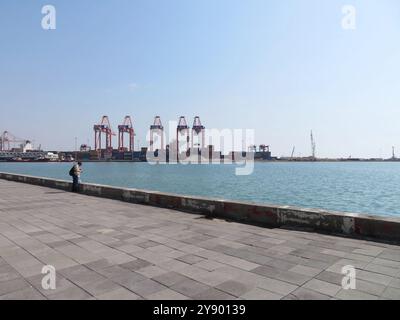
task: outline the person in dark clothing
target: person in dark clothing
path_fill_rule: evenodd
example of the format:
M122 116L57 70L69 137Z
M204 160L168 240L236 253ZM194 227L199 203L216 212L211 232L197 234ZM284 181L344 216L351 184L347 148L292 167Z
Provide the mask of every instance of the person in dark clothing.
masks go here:
M70 175L71 175L73 180L72 183L72 192L79 192L79 190L80 176L82 172L82 164L83 163L79 162L73 166L70 171Z

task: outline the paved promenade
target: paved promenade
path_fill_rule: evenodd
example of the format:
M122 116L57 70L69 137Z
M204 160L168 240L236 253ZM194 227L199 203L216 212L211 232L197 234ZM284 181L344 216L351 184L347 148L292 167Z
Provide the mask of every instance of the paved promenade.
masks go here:
M69 193L53 189L0 180L0 299L353 299L400 299L400 246L303 232L264 228L219 220L210 220L197 215ZM41 285L42 277L41 270L44 265L53 265L57 270L56 290L44 290ZM341 288L342 277L341 270L344 265L356 266L356 290L345 290Z

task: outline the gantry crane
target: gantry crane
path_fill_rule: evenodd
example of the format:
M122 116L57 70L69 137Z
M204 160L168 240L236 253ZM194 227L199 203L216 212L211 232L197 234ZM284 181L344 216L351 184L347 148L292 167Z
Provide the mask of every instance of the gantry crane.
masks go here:
M104 134L106 138L106 141L105 150L110 151L112 151L112 136L115 136L115 133L113 133L108 117L109 116L103 116L99 124L94 125L95 141L95 150L98 151L102 149L102 134Z
M150 151L154 151L154 134L158 134L162 137L160 137L161 143L160 149L163 150L164 150L164 128L162 124L160 116L155 116L154 120L153 125L150 126Z
M123 123L123 124L118 126L118 150L120 151L124 151L129 150L127 151L132 152L134 149L134 136L135 134L133 126L131 117L129 116L125 116ZM124 137L125 133L127 133L129 137L129 148L124 147Z
M16 143L18 145L22 145L22 146L28 143L31 143L28 140L19 138L14 135L8 131L4 131L1 136L0 139L0 151L11 151L12 148L15 147Z
M181 116L179 119L177 127L176 135L177 153L177 159L179 162L179 156L180 152L179 147L179 137L183 135L184 136L186 136L187 149L186 149L188 154L189 150L189 127L184 116Z
M194 138L197 137L198 142L199 140L197 147L200 148L204 148L205 146L205 128L202 124L199 116L195 116L192 128L191 135L191 147L193 150L194 146Z

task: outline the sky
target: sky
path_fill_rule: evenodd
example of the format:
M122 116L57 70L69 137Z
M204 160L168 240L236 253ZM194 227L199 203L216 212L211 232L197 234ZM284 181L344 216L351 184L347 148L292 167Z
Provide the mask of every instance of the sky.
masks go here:
M317 157L390 157L393 145L400 149L400 2L396 0L199 0L71 0L23 1L1 0L0 5L0 131L8 130L18 137L33 140L47 150L74 150L75 140L93 145L93 125L107 114L115 131L126 115L132 115L139 144L145 144L145 135L155 115L159 115L165 124L183 115L191 125L194 116L200 116L206 128L255 129L255 143L270 145L273 156L289 156L295 146L295 156L307 156L311 154L310 131L314 133ZM49 4L56 8L56 30L42 29L42 7ZM344 4L356 8L355 29L345 29L342 25Z

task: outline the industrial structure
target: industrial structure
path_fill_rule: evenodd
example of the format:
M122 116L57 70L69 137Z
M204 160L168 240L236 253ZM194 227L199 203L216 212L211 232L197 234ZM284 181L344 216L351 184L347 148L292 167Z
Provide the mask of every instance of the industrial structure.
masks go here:
M112 151L112 136L115 135L112 130L111 127L108 117L109 116L103 116L99 124L95 124L93 128L94 129L95 137L94 142L95 140L95 151L101 151L102 149L102 135L105 135L105 148L103 148L107 151Z
M205 128L202 124L199 116L195 116L193 123L191 134L191 148L194 149L195 147L199 149L206 147L205 144ZM197 141L196 143L194 142Z
M41 150L34 150L33 144L31 140L23 139L17 137L8 131L4 131L0 137L0 161L21 161L25 162L30 161L53 161L57 158L54 153L50 152L45 152Z
M33 150L33 146L29 140L17 138L8 131L4 131L0 137L0 161L76 161L119 161L147 161L147 151L154 152L154 156L165 155L167 162L178 161L183 156L191 162L202 161L208 161L201 158L207 155L216 162L227 159L234 160L234 151L230 152L229 156L223 155L221 151L215 150L213 145L206 145L206 128L202 123L199 116L194 117L192 129L187 122L185 116L180 116L176 128L176 135L169 144L165 143L165 132L160 116L155 116L153 123L150 127L150 139L149 147L140 147L135 152L135 139L136 133L131 116L127 115L117 127L118 133L114 133L108 115L103 115L99 122L93 125L94 137L94 145L92 149L88 142L80 145L78 150L77 140L75 136L75 147L73 151L58 151L44 152L40 150ZM257 146L250 146L247 150L243 150L241 154L254 153L255 159L272 160L268 145L261 144L257 153ZM118 146L113 146L113 136L118 135Z
M153 125L150 126L150 151L155 151L154 148L154 137L155 135L159 136L160 140L160 149L162 150L166 149L164 147L164 128L162 124L160 116L155 116L154 120Z
M269 152L270 147L269 145L261 144L259 147L259 151L262 152Z
M134 149L134 138L135 134L131 118L130 116L126 116L124 119L123 124L118 126L118 150L123 152L126 151L132 152ZM124 145L124 135L128 133L129 141L129 146L127 149Z
M33 150L33 146L31 141L26 139L22 139L17 137L8 131L4 131L1 135L0 140L0 151L9 151L24 152L28 151Z
M176 131L176 145L177 159L179 162L180 146L180 141L179 141L182 136L184 137L186 142L187 147L186 149L188 154L189 150L189 139L190 141L189 132L189 127L184 116L181 116L178 121L178 123Z
M207 149L214 159L226 159L219 151L214 152L214 147L206 145L205 136L205 127L202 123L199 116L194 117L192 129L190 128L184 115L179 117L176 129L176 140L166 145L165 142L164 128L160 116L155 116L153 123L150 127L149 148L143 146L140 151L134 151L135 130L130 116L125 116L123 123L118 126L118 148L114 149L112 145L112 136L115 135L112 130L108 116L103 116L99 124L94 125L95 139L94 150L90 151L86 145L76 157L81 160L116 160L139 161L146 161L146 155L147 151L154 152L155 156L159 151L164 151L168 162L171 156L171 161L179 161L181 155L185 152L186 157L194 156L193 160L201 156L201 152ZM257 146L253 146L246 152L253 152L256 159L265 160L271 159L271 153L269 149L269 145L261 144L257 153ZM127 133L130 141L126 147L124 137ZM105 136L105 146L102 145L102 136ZM229 157L234 160L233 151Z
M117 135L113 132L108 115L103 115L99 123L93 125L94 135L94 149L89 145L89 141L85 144L81 144L78 150L77 145L77 138L75 138L75 151L43 151L40 144L38 149L34 148L32 140L18 138L9 131L3 131L0 136L0 161L59 161L64 162L76 161L147 161L147 151L154 152L155 157L165 156L167 162L174 162L184 158L190 163L194 163L198 161L207 162L207 154L210 163L224 162L226 160L235 161L235 155L239 157L245 157L248 152L256 160L301 161L400 161L396 154L394 145L392 148L391 157L385 158L355 158L351 157L345 158L316 158L316 143L312 129L309 136L311 148L311 155L303 157L295 155L296 147L294 146L288 156L272 157L269 144L251 145L239 155L234 150L224 155L221 150L216 150L214 145L206 145L206 129L199 117L195 115L192 128L188 126L185 116L180 116L176 127L175 136L169 144L164 143L166 139L164 129L160 116L155 116L153 123L150 127L150 139L149 147L138 147L135 152L135 139L136 133L131 116L127 115L118 127L118 146L114 148L112 142L112 137Z

